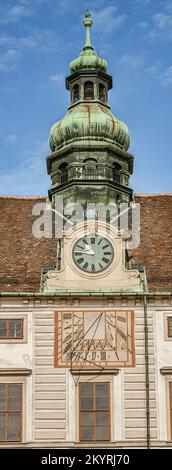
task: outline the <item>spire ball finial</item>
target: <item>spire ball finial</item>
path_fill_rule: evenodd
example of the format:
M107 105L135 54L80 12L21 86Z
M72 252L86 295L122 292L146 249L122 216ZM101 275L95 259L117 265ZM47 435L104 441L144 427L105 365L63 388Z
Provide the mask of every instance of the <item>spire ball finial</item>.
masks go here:
M85 18L84 23L83 21L85 27L89 27L90 28L92 26L93 22L91 18L91 13L87 10L85 14Z

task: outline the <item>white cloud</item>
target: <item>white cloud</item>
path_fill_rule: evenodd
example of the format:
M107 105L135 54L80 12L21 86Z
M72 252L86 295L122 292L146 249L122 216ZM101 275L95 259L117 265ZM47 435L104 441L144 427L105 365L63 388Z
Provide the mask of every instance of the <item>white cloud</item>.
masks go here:
M22 3L20 2L17 3L12 7L6 10L2 16L1 14L0 21L2 23L14 23L19 21L24 18L32 16L32 12L30 8Z
M153 1L151 0L135 0L135 4L141 6L145 6L151 3Z
M18 51L17 51L13 49L8 49L5 53L1 55L0 60L0 71L3 71L8 72L14 69L19 59L19 55Z
M1 195L26 195L24 196L38 195L42 194L46 195L51 183L49 178L46 173L45 159L39 155L49 153L49 148L47 142L37 142L37 145L31 150L27 151L22 155L23 161L12 170L8 172L2 174L1 170L0 179ZM8 182L8 188L7 185L7 180Z
M117 29L121 27L121 26L124 22L126 18L126 15L124 15L116 16L117 7L113 6L109 6L107 7L102 9L98 12L94 10L92 13L94 24L94 30L100 34L103 33L107 34L112 32L112 31Z
M160 12L155 14L152 18L153 24L149 31L148 32L148 38L152 39L161 40L172 40L172 13L168 14L163 12Z
M161 75L160 79L163 87L166 87L170 85L171 87L172 83L172 66L169 66Z
M64 83L64 75L60 73L56 73L58 74L50 75L49 80L58 84Z
M24 52L28 49L39 48L39 51L49 51L53 49L53 51L56 47L61 48L58 44L58 39L54 33L48 30L42 31L41 32L37 31L32 31L32 33L24 37L18 37L9 35L2 33L0 35L0 47L5 51L1 53L0 60L0 71L7 71L11 70L15 67L18 60L24 57Z
M165 88L172 85L172 65L167 67L166 69L163 69L161 64L160 63L156 63L154 64L146 70L149 73L158 81L161 86Z
M144 61L143 57L134 55L125 55L121 57L120 62L123 65L125 65L136 68L139 67L141 67L143 65Z

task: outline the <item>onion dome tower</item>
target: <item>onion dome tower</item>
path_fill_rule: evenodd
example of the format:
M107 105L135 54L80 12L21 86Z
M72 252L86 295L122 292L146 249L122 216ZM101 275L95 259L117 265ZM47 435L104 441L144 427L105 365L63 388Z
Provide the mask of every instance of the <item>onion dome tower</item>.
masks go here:
M91 15L87 10L83 24L86 28L86 37L85 46L79 56L70 63L70 74L66 79L66 87L70 94L70 103L67 114L51 127L49 143L52 152L47 158L47 169L52 181L52 185L49 191L49 197L53 204L54 195L60 194L64 196L65 204L80 202L83 206L89 203L103 203L107 205L112 202L129 202L132 197L132 191L129 185L129 178L133 170L133 157L128 151L130 143L129 131L125 123L119 120L111 111L108 99L108 93L112 86L112 78L107 72L107 61L100 58L92 46L90 35L90 29L93 23Z

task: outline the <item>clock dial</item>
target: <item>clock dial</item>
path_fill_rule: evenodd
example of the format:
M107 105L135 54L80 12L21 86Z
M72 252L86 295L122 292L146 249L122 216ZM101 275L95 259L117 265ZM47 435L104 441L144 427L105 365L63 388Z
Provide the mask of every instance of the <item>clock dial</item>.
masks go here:
M103 271L109 267L112 262L114 255L114 251L112 245L109 240L101 236L95 235L96 236L90 235L79 239L75 244L73 248L73 258L76 265L82 270L89 273L97 273Z

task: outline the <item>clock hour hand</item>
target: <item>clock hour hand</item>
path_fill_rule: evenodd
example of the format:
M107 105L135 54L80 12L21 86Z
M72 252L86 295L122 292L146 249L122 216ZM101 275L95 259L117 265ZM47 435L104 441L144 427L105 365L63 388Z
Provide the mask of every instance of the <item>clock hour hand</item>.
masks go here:
M83 254L90 255L94 255L95 254L93 250L89 250L91 251L81 251L83 252L79 251L75 251L75 256L77 254L82 255Z

